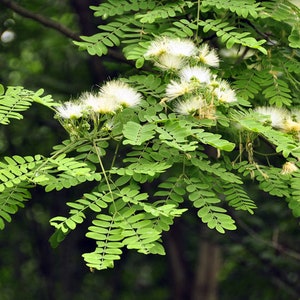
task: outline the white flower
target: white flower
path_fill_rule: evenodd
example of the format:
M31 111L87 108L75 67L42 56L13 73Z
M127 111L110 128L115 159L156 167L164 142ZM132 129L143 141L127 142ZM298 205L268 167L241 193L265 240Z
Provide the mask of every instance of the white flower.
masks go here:
M117 109L121 108L119 107L121 106L112 99L104 99L106 98L100 96L100 94L84 93L80 98L84 106L85 106L92 111L98 113L103 114L107 114L114 113Z
M115 113L119 108L120 110L120 105L114 101L108 98L103 97L99 96L99 102L96 113L97 112L101 114L111 114Z
M192 90L191 85L186 81L176 82L178 81L171 80L171 82L167 85L166 90L166 96L168 99L168 101L172 100L178 97L188 93Z
M229 58L236 58L243 57L243 59L246 59L254 55L256 53L252 50L251 50L248 48L239 45L238 47L234 46L233 47L229 49L225 48L221 49L219 52L222 57Z
M224 89L224 88L220 87L218 88L214 89L213 93L217 98L220 102L229 103L236 102L237 100L236 96L235 91L229 88Z
M288 112L284 109L275 107L259 107L254 110L254 111L261 115L266 116L268 116L270 119L271 124L270 125L275 128L284 129L286 120L289 116Z
M204 64L210 66L214 67L218 67L219 65L219 58L215 50L213 49L209 49L209 47L207 44L203 44L198 50L198 55L197 59Z
M197 49L195 45L191 40L187 39L181 39L177 38L175 39L168 39L167 43L168 49L168 53L169 53L176 56L190 57L196 54Z
M188 57L194 56L197 50L197 49L195 45L191 40L185 39L174 38L166 37L162 37L153 41L150 45L146 53L145 52L145 57L158 57L164 54L170 54L175 56Z
M281 174L285 175L286 174L290 174L298 170L298 167L292 162L286 162L282 167L282 169Z
M300 110L298 109L293 109L290 114L290 117L286 119L285 126L290 128L291 129L286 131L300 131Z
M174 110L178 113L183 115L187 115L191 114L192 115L199 112L200 109L206 105L206 102L200 97L194 97L194 98L184 101L180 101L176 103Z
M299 122L300 122L300 110L298 109L292 109L291 113L291 117L294 121Z
M95 112L97 111L100 99L99 98L96 94L92 94L92 93L85 92L80 96L79 100L82 104L83 106L87 107L88 110L91 110Z
M120 106L114 99L110 99L99 96L101 94L83 93L79 100L81 100L82 104L90 110L96 113L105 114L109 113L107 114L114 113L118 108L119 110Z
M168 52L167 41L167 39L165 38L160 38L153 40L148 48L148 49L144 56L147 57L159 57L159 56Z
M217 77L214 73L212 76L212 79L209 84L209 87L213 90L217 88L218 88L223 91L230 89L230 86L228 82L224 80L220 79L217 79Z
M284 122L283 125L283 130L287 132L300 132L300 122L293 121L291 117L287 117Z
M111 102L116 104L114 105L120 106L129 107L137 105L141 102L142 98L140 93L137 92L126 83L123 82L119 80L115 80L108 82L100 88L99 95L101 99L106 102L110 101Z
M184 68L180 71L180 77L182 81L186 81L188 82L192 80L194 81L198 81L199 83L203 83L207 84L210 82L211 78L211 74L208 68L200 67L196 66L192 67L189 66Z
M57 113L59 117L66 119L78 119L83 116L84 108L81 104L79 104L69 101L67 102L66 102L60 106L57 107Z
M155 63L156 66L163 70L178 70L182 68L186 63L186 61L183 57L165 53L160 56Z
M256 109L255 110L255 111L262 115L268 116L270 119L271 125L272 127L280 129L286 132L300 132L300 122L292 120L294 116L295 117L294 113L290 115L289 111L286 110L282 108L272 107L260 107Z

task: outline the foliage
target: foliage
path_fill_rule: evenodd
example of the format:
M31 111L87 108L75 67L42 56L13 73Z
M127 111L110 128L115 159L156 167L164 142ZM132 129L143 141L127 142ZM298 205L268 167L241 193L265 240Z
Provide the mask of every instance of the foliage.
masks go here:
M10 123L10 119L15 119L19 120L23 118L22 114L19 113L26 110L30 107L33 102L36 102L44 105L50 108L58 104L52 100L51 96L39 97L44 93L43 89L38 90L37 92L33 92L25 89L22 87L8 87L4 94L4 87L0 84L0 100L1 102L0 121L1 124L6 125Z
M43 187L46 192L72 188L87 183L85 191L79 199L68 199L69 216L54 216L49 223L56 229L49 241L54 248L87 219L90 223L85 236L95 242L95 251L82 254L87 266L99 270L113 267L115 261L120 259L124 247L146 254L166 254L161 241L163 232L168 231L176 218L188 213L195 213L202 222L221 233L237 228L230 210L240 210L253 214L257 205L247 190L247 182L253 179L253 185L270 195L285 199L295 217L299 217L299 147L300 115L298 109L300 40L299 35L299 8L287 1L278 0L262 2L237 0L225 1L109 1L90 8L107 23L99 26L99 32L74 43L92 55L105 56L111 47L119 47L128 60L133 60L137 69L126 76L102 85L97 93L83 93L78 100L62 104L54 102L50 96L41 96L43 91L32 92L21 87L1 89L0 123L6 125L13 119L18 119L35 101L55 111L55 117L69 135L69 139L54 147L49 157L40 155L4 157L1 163L0 180L0 227L11 221L11 217L30 197L29 190L37 186ZM219 55L223 55L220 63Z

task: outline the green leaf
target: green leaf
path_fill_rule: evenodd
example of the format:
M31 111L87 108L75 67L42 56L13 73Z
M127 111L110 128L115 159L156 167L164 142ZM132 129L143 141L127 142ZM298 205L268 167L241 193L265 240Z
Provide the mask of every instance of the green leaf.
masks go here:
M152 124L141 125L137 123L130 121L124 125L123 133L125 138L126 138L123 142L124 145L128 144L135 145L140 145L149 140L153 138L155 134L155 130L156 126Z
M297 28L295 25L292 29L291 33L288 38L289 42L289 46L293 48L300 48L300 27L298 24Z
M234 149L236 145L235 144L224 139L223 140L221 135L208 132L198 131L200 130L195 130L195 135L202 143L210 145L218 149L230 152Z
M137 59L135 65L137 69L139 69L143 67L145 60L143 57L141 57Z

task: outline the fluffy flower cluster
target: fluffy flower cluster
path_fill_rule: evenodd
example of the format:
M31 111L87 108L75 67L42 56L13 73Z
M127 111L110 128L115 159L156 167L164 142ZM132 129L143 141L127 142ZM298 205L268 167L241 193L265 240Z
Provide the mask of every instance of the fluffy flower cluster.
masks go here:
M149 47L146 53L145 52L145 57L154 60L155 64L160 68L164 70L179 70L191 60L193 60L196 62L200 62L205 65L212 67L219 67L219 58L215 50L209 48L208 44L204 44L198 48L191 40L187 39L174 38L166 37L160 37L152 42Z
M186 115L190 114L202 118L215 118L216 106L226 103L236 102L237 100L235 93L226 81L219 79L211 72L210 67L219 67L219 58L215 50L210 48L207 44L202 44L199 48L190 39L184 39L165 37L161 37L152 42L145 54L145 58L153 61L155 65L163 71L168 71L175 77L167 84L164 102L172 102L175 112Z
M291 112L283 108L271 107L259 107L254 110L254 111L263 117L261 121L263 122L270 123L268 124L274 128L275 128L284 132L296 134L300 137L300 111L295 110Z
M109 82L108 82L101 87L97 93L90 93L86 92L81 95L77 101L70 101L66 102L60 106L56 107L58 117L65 119L78 119L84 116L106 114L113 114L124 107L130 107L138 105L142 99L141 94L137 92L131 87L127 84L119 80L114 80Z
M294 173L294 172L298 171L298 167L294 164L296 163L290 162L286 162L282 167L281 174L285 175L288 174Z

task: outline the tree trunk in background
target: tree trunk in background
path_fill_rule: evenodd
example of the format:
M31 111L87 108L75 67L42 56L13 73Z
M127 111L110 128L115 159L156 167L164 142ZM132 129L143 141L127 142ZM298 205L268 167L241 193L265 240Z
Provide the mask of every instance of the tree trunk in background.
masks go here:
M171 285L170 283L172 293L171 300L185 300L190 298L188 296L189 292L187 277L187 264L184 258L184 252L182 248L182 240L177 227L176 230L175 231L173 227L166 235L166 243L167 257L169 260L170 269L171 277Z
M192 293L191 300L217 300L218 298L217 292L218 284L217 278L219 272L221 268L221 254L220 247L214 243L206 240L200 240L199 245L198 262L196 266L195 275L195 279Z
M196 232L198 231L198 253L196 253L195 261L194 265L191 261L191 256L187 257L187 253L191 253L186 243L187 237L186 229L183 224L175 222L172 226L170 231L166 233L164 240L166 245L167 257L169 261L170 283L172 294L170 300L218 300L218 275L221 268L221 250L219 245L208 239L209 233L202 225ZM196 233L194 230L190 232Z

